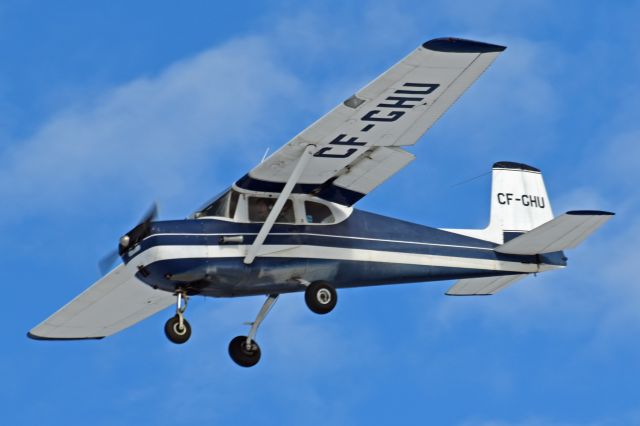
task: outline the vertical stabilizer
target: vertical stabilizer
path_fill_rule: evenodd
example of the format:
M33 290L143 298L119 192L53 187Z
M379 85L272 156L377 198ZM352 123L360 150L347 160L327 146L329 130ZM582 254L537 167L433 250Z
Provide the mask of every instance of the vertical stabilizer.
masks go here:
M520 163L502 161L494 164L492 170L492 178L490 222L487 228L474 230L466 229L445 229L448 231L501 244L521 234L537 227L553 219L553 214L540 169Z
M553 214L541 172L536 168L524 164L511 162L498 162L493 165L492 178L491 207L489 228L496 229L506 233L522 233L537 227L553 219Z

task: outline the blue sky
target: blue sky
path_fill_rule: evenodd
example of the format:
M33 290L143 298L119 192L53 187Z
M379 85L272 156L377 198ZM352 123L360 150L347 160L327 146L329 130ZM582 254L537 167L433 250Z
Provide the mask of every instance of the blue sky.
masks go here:
M6 424L235 424L241 421L268 424L447 424L468 426L621 425L640 424L639 362L640 294L636 269L640 232L639 149L640 2L498 1L307 2L281 1L218 5L211 2L43 2L6 0L0 3L0 184L5 320L17 320L5 330L0 362L4 384L0 389L0 404ZM494 298L448 298L442 295L451 282L345 290L334 313L323 318L308 312L301 293L282 297L258 333L264 357L256 369L239 369L227 358L228 339L243 333L262 303L261 298L192 300L187 314L195 332L187 346L171 345L161 332L169 310L113 337L96 342L37 342L26 339L25 332L99 278L96 262L156 199L163 218L182 218L255 165L268 147L274 149L424 41L438 36L459 36L508 45L508 49L412 150L419 159L359 203L360 208L438 227L483 227L488 220L490 177L486 176L459 186L455 184L486 172L498 160L520 161L542 168L555 212L588 207L615 211L618 216L584 245L569 253L569 268L525 280Z

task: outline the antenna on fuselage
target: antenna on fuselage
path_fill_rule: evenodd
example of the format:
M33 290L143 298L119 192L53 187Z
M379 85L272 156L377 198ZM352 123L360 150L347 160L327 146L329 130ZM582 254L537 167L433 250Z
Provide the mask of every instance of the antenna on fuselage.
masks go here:
M270 146L269 148L268 146L264 154L260 163L263 163L267 157L270 150Z
M475 180L490 174L493 171L489 171L470 178L468 178L459 182L453 184L448 188L452 188L460 186L471 182Z

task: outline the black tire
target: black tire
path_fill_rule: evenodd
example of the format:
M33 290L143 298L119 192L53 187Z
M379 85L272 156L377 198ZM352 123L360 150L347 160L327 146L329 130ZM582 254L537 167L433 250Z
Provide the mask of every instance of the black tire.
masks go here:
M237 365L244 367L251 367L255 365L259 362L261 355L261 351L259 346L255 340L252 340L251 345L251 349L247 349L246 344L247 336L237 336L230 341L228 350L231 358Z
M337 303L337 292L328 282L318 281L310 284L305 291L305 301L309 309L316 314L326 314L332 311L335 307Z
M191 327L187 320L183 318L183 327L181 330L180 326L179 317L176 315L168 320L165 324L164 330L167 337L170 341L176 344L182 344L188 341L191 335Z

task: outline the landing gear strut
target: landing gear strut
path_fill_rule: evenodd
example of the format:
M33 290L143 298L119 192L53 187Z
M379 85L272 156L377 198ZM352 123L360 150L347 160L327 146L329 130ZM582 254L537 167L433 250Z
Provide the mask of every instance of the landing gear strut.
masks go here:
M309 284L305 291L305 301L309 309L313 312L319 314L326 314L333 310L337 303L337 294L335 289L329 283L322 281L317 281Z
M176 315L168 320L165 324L164 330L167 337L171 342L178 344L183 344L191 337L191 326L184 317L184 312L186 311L188 299L186 292L183 290L178 290L176 293L177 298L176 305Z
M259 362L261 355L260 348L255 340L255 336L260 325L278 298L279 294L273 294L268 296L257 316L254 322L246 324L251 326L248 336L238 336L231 340L229 344L229 354L234 362L243 367L250 367L255 365Z

